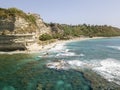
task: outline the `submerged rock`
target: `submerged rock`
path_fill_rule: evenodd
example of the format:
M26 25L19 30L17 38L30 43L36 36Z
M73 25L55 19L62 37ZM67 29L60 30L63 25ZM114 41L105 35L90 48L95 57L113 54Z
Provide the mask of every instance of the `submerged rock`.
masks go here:
M42 90L42 85L40 84L39 83L36 90Z
M49 68L51 68L59 70L64 69L68 69L68 63L62 60L58 60L50 63L48 63L45 65Z
M78 60L65 61L63 60L57 60L46 64L47 69L48 68L60 70L64 70L73 69L77 69L85 67L87 64L84 63Z

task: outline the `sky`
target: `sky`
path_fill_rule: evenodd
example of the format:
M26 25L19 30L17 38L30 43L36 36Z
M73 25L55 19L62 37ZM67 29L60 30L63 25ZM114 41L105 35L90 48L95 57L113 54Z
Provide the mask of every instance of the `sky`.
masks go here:
M103 25L105 24L115 26L120 28L120 0L0 0L0 7L2 8L6 8L15 7L20 9L26 12L27 14L28 12L35 13L40 14L40 15L44 21L48 23L51 22L66 24L74 24L72 25L78 24L82 24L84 23L94 25Z

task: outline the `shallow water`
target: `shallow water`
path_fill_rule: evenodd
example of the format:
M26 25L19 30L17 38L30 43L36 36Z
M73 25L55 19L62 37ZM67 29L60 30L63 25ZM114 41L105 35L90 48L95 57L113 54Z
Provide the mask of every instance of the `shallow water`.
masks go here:
M0 55L1 59L0 60L0 90L36 90L39 84L39 87L41 84L41 88L44 90L81 90L89 90L90 88L90 82L86 79L84 77L81 73L74 70L65 71L63 70L55 70L49 69L45 67L45 64L48 60L46 58L42 58L40 59L37 54L31 55L18 54L14 55Z
M78 60L82 62L79 63L84 63L85 67L88 68L92 68L90 69L96 72L102 76L109 81L115 82L116 83L120 85L120 69L119 71L120 67L120 38L103 38L105 39L100 39L84 41L71 43L67 44L67 46L69 50L70 51L76 53L78 55L82 54L85 56L74 57L74 60ZM75 46L74 47L74 48L71 47Z
M7 54L1 54L0 57L0 90L37 90L39 87L39 90L88 90L92 90L91 83L87 78L85 78L83 73L79 72L80 68L81 69L83 70L87 68L92 70L92 71L96 72L107 80L112 81L118 84L120 83L120 69L119 71L120 65L120 49L119 51L120 43L120 38L107 38L105 39L99 39L73 42L65 44L60 44L53 48L45 52L42 52L34 54ZM46 65L47 63L55 61L56 60L63 60L69 62L70 66L69 70L63 70L65 69L60 70L52 69L47 68ZM43 54L48 53L48 56Z

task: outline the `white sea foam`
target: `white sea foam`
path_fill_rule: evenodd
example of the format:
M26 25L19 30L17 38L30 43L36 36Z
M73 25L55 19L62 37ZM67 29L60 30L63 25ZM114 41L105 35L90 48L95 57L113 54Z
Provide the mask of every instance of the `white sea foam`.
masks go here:
M93 70L95 71L109 81L112 81L120 85L120 61L113 59L107 59L100 61L100 66L98 67L94 67Z
M66 49L65 52L68 52L69 50L70 49Z
M79 67L84 65L85 63L79 60L70 60L72 61L67 61L68 64L75 67Z
M107 47L115 49L120 50L120 46L107 46Z
M66 52L64 53L60 53L55 56L75 56L76 54L72 52Z
M82 54L77 54L73 52L69 52L69 49L65 49L67 50L64 50L60 52L56 55L57 57L62 56L78 56L82 57L85 56L85 55L81 53Z
M93 64L88 62L77 60L66 60L68 61L64 60L59 60L55 61L47 63L47 65L51 65L47 67L50 68L51 68L51 67L55 69L58 67L60 68L59 69L67 70L66 69L66 68L69 69L75 69L86 68L90 68L88 69L92 68L91 69L97 65L95 65ZM63 66L61 67L58 66Z
M103 77L109 81L114 82L115 82L115 83L120 85L120 61L118 60L113 59L109 58L108 59L100 60L92 60L88 61L84 60L85 61L77 60L66 60L68 61L63 60L62 62L60 61L53 63L55 62L51 62L50 65L49 67L48 65L48 68L59 69L67 70L70 69L77 69L88 68L94 71L99 74ZM70 55L76 55L74 54L69 54ZM66 53L70 53L72 52L68 52ZM64 54L64 55L68 55L68 54ZM47 64L49 65L49 63Z
M60 60L52 62L46 64L46 65L48 68L57 69L61 69L65 70L72 69L76 69L83 68L85 65L86 67L85 63L79 60L66 60L68 61L63 60Z
M109 81L115 82L116 83L120 85L120 61L118 60L113 59L109 58L108 59L102 60L98 60L84 61L77 60L67 61L67 62L72 68L75 67L74 69L87 68L91 69L96 72Z
M82 54L78 55L82 57L83 56L85 56L85 55L81 53Z
M55 45L55 47L50 49L49 51L54 51L59 52L64 50L65 48L64 44L65 46L64 42L63 44L59 44Z

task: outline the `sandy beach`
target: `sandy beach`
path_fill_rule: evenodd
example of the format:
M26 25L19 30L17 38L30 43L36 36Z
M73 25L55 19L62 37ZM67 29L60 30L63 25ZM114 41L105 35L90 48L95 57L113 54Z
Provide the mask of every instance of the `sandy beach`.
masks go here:
M27 46L27 50L23 51L18 51L20 50L8 52L0 52L0 54L13 54L26 53L38 53L39 52L48 50L55 47L57 44L63 44L76 41L80 41L94 39L99 39L104 37L95 37L91 38L85 37L81 37L79 38L75 38L68 40L58 40L52 43L45 45L40 45L36 43L33 44L29 46Z
M68 40L58 40L54 42L43 46L36 43L28 47L27 47L30 53L43 51L53 48L58 44L63 44L76 41L80 41L94 39L99 39L104 37L97 37L89 38L85 37L81 37L79 38L75 38Z

